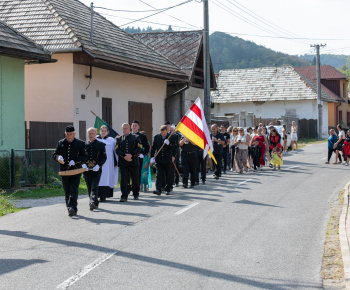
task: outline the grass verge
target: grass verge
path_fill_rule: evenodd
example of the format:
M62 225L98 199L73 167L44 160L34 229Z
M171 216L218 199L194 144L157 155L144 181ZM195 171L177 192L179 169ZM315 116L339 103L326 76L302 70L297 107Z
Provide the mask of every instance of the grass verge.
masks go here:
M344 272L343 265L342 256L339 237L339 221L341 213L344 200L344 190L339 192L338 199L334 201L331 206L332 211L329 222L327 226L325 242L324 247L324 252L322 264L321 275L325 285L344 284Z
M3 216L7 214L17 212L23 209L25 208L18 208L13 205L7 196L2 193L4 192L1 192L0 197L0 216Z
M320 140L316 139L305 139L307 138L298 140L298 149L300 149L306 147L308 145L323 143L326 143L327 141L327 139Z

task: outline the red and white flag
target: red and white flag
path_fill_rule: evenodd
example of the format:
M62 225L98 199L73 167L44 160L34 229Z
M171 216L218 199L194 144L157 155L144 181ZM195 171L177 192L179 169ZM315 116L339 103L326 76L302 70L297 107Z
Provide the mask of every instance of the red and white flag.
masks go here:
M203 149L203 159L208 153L211 157L215 163L217 163L212 153L214 150L212 142L202 106L199 96L197 99L184 116L176 127L176 130L183 134L184 136L202 149Z

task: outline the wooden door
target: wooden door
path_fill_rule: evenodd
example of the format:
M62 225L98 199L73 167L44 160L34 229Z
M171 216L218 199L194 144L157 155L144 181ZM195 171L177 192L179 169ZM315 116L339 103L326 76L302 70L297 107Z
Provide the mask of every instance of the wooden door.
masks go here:
M113 127L112 122L112 99L110 98L102 98L102 118L106 123L112 127Z
M140 125L140 131L145 131L147 136L147 138L152 144L153 136L152 114L153 115L152 105L153 104L149 103L129 102L129 124L131 125L132 121L136 120L139 121Z

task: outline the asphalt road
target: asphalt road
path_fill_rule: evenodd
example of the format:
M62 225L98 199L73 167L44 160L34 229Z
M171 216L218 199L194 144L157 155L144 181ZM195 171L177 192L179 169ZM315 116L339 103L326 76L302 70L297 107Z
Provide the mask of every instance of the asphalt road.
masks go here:
M209 176L207 185L191 189L175 188L173 196L156 196L150 193L142 194L139 201L130 200L126 203L119 203L117 197L101 205L99 211L89 212L87 198L79 200L79 216L68 218L64 203L33 208L0 218L0 289L7 289L82 289L302 289L322 288L320 273L325 232L330 213L330 204L349 179L349 168L342 165L324 165L328 146L324 143L307 147L298 153L285 155L283 170L275 172L266 167L262 172L239 175L230 172L218 181Z

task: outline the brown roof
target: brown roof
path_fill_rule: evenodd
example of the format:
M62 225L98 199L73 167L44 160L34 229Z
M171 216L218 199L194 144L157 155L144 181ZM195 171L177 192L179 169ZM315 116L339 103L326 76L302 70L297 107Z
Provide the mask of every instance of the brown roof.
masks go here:
M30 60L38 60L42 62L48 62L51 60L51 56L50 52L46 51L40 46L31 41L14 29L4 22L0 21L0 54L23 59Z
M316 67L317 66L313 66L309 67L296 67L294 68L295 70L313 90L317 92L316 68ZM320 67L321 73L321 79L336 80L346 79L346 75L345 75L333 67L328 65L325 65ZM321 90L338 102L344 102L344 99L340 96L333 92L325 86L326 85L321 84Z
M52 52L71 52L84 50L91 55L95 59L109 62L115 64L125 71L131 70L138 74L147 74L164 79L188 81L188 77L176 65L160 54L143 44L102 16L95 12L93 16L93 43L91 43L90 36L90 26L91 9L78 0L4 0L0 2L0 19L5 21L30 39Z
M202 44L202 39L203 31L182 31L180 32L162 32L140 33L133 34L134 37L161 54L166 57L178 66L184 72L190 77L191 77L199 55Z
M329 65L324 65L320 67L321 75L321 79L329 79L327 80L336 79L346 79L346 76L335 68ZM316 66L311 66L307 67L295 67L295 70L302 74L306 77L312 80L316 80Z

